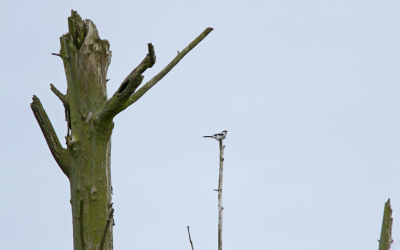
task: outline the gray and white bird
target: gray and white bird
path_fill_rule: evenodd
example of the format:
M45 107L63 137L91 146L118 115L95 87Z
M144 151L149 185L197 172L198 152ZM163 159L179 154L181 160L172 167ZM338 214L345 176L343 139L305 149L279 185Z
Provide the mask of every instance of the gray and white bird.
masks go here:
M225 130L220 133L215 134L211 136L202 136L205 138L213 138L219 141L221 141L225 139L227 135L227 131Z

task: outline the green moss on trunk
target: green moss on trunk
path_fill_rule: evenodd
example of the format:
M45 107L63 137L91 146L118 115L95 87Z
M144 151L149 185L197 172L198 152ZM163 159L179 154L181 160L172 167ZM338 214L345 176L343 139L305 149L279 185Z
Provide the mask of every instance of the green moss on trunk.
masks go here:
M71 17L68 18L69 32L60 38L62 55L68 87L66 98L68 102L71 128L71 135L66 138L70 157L70 176L71 198L73 221L74 249L95 249L99 247L111 208L111 201L110 140L113 126L113 122L103 123L96 123L95 115L104 105L107 99L106 80L107 69L111 59L111 53L108 41L102 41L94 24L89 20L83 21L77 13L72 11ZM112 227L109 227L104 249L112 249Z
M52 53L62 58L68 86L66 95L64 95L51 84L51 89L64 104L68 130L66 138L67 149L62 147L51 123L38 98L34 96L31 107L53 156L61 169L70 180L74 250L88 249L93 250L101 248L107 250L113 249L113 236L111 223L113 214L111 191L111 171L110 166L111 144L111 136L114 124L112 120L120 112L136 101L170 71L182 58L211 32L213 28L208 28L188 46L157 75L136 92L136 88L140 85L144 77L142 73L155 64L156 59L153 45L149 42L148 47L149 52L143 60L128 76L114 95L109 99L107 98L106 77L112 54L108 40L101 40L96 27L91 20L83 20L73 9L68 19L69 33L60 36L61 49L59 54Z

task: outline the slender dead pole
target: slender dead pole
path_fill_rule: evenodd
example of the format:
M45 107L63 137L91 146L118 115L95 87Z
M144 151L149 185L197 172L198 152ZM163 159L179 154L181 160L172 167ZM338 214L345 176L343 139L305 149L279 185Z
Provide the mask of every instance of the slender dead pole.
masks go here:
M205 138L213 138L219 141L220 153L220 161L219 176L219 180L218 189L214 189L214 191L218 191L218 210L219 214L218 223L218 250L222 250L222 236L223 216L223 212L222 195L223 175L224 152L225 146L222 141L226 138L227 134L227 130L225 130L220 133L209 136L202 136Z
M385 204L383 219L381 231L381 237L379 241L379 250L389 250L393 241L392 238L392 226L393 222L391 205L390 204L390 199L388 199L388 200Z
M224 153L225 145L223 145L223 141L219 139L220 155L220 161L219 176L218 195L218 210L219 214L218 223L218 250L222 250L222 235L223 217L223 204L222 195L223 175L223 169L224 157Z

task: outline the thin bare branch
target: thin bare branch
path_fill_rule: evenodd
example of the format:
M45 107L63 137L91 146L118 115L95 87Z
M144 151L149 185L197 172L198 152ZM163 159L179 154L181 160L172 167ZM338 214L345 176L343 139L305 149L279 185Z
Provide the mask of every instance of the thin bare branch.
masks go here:
M52 92L62 101L65 109L65 120L67 121L67 125L68 129L67 132L67 136L69 136L70 128L71 130L70 112L69 103L67 99L66 95L62 94L53 84L50 84Z
M66 96L59 91L53 84L50 84L52 92L65 104L67 103Z
M192 250L194 250L193 245L190 234L189 226L187 226L189 237L190 242Z
M129 97L134 93L136 89L142 82L144 77L141 75L147 68L151 68L155 63L156 58L153 45L149 42L148 47L149 52L143 60L125 79L121 84L119 88L115 93L105 104L102 110L99 111L98 116L98 121L103 122L111 122L112 118L120 112L126 108L124 104L128 101Z
M34 94L33 98L33 102L31 104L31 108L40 127L45 138L49 148L54 158L58 164L61 169L67 177L69 177L69 173L67 161L68 161L68 151L62 147L57 136L49 118L48 117L39 99Z
M58 56L62 58L62 56L61 55L56 53L52 53L52 55Z
M390 203L390 199L388 199L388 200L385 204L384 213L381 231L381 237L379 241L379 250L389 250L393 241L392 238L392 223L393 225L392 211Z
M109 214L109 218L107 220L106 226L104 231L100 245L100 246L99 250L103 250L104 245L106 237L108 230L108 228L113 217L114 209L112 208Z
M133 94L125 104L125 108L124 109L134 103L140 98L151 88L159 81L168 73L170 72L175 65L179 63L182 58L188 53L199 43L214 29L212 28L206 28L199 36L188 45L185 49L180 52L178 50L178 55L160 72L144 85L137 91Z

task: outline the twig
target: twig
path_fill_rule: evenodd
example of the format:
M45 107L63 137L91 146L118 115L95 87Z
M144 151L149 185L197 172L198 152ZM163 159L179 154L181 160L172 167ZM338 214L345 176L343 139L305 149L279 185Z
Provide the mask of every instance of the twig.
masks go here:
M381 231L381 237L379 241L379 250L389 250L393 241L392 238L392 223L393 225L392 211L390 203L390 199L388 199L388 200L385 204L384 213Z
M69 133L71 129L70 112L69 103L67 99L66 95L62 94L53 84L50 84L52 92L62 101L65 111L65 119L67 122L67 136L69 136Z
M52 53L52 55L58 56L62 58L62 56L61 55L56 53Z
M79 108L78 111L80 115L82 120L86 120L86 116L83 114L82 113Z
M192 250L194 250L193 245L190 234L189 226L187 226L189 237L190 242Z
M52 92L65 104L68 104L67 100L65 95L60 92L53 84L50 84Z
M101 241L99 250L103 250L104 245L106 237L108 230L109 225L113 216L114 210L113 208L112 208L109 214L109 218L107 220L106 226L104 231L103 236Z
M84 227L83 216L84 200L81 200L80 207L80 214L79 218L80 222L80 230L81 246L82 250L85 250L86 249L86 245L84 239Z
M178 53L178 55L160 72L150 80L132 95L127 102L126 101L125 108L126 108L135 102L140 98L151 88L167 74L172 68L178 64L183 57L188 53L199 43L214 29L212 28L206 28L199 36L188 45L185 49Z

